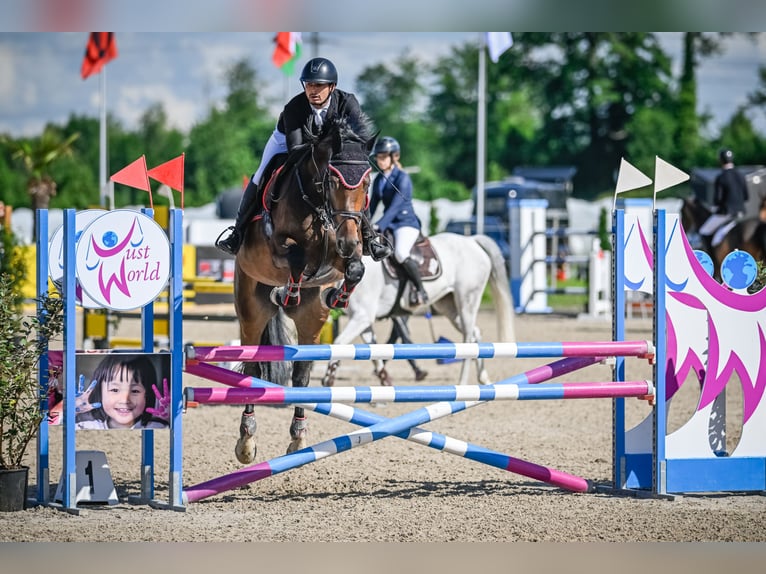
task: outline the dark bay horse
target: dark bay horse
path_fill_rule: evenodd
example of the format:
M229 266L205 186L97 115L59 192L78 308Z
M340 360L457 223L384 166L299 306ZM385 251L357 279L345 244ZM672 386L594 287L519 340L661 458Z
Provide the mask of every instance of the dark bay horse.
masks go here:
M241 345L281 345L290 343L284 315L293 320L298 344L318 344L321 330L328 317L330 308L346 308L350 294L363 276L361 224L366 206L371 167L368 159L375 140L368 125L348 125L345 120L331 121L324 123L322 131L317 137L306 132L306 143L293 150L279 172L275 174L265 192L264 206L269 207L270 223L263 217L256 217L247 227L241 248L237 254L234 283L236 312L239 320ZM250 464L256 457L255 431L256 427L253 405L245 405L235 452L239 462ZM244 373L284 385L289 383L289 363L244 363ZM291 440L288 453L306 447L307 427L303 408L295 408L290 431ZM292 386L303 387L308 385L312 363L308 361L292 362Z
M723 260L728 254L735 250L747 251L758 262L766 261L766 223L759 217L747 217L737 222L725 235L721 242L714 246L712 242L713 237L700 235L703 250L709 254L714 264L714 277L720 280L720 267ZM684 197L680 215L683 228L687 235L698 230L712 213L711 209L698 199L694 197Z

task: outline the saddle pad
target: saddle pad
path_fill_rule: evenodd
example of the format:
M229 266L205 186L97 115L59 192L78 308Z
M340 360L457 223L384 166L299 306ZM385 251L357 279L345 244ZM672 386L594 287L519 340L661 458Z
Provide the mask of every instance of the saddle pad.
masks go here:
M429 281L434 280L441 276L442 272L442 266L437 254L433 248L429 239L421 234L411 250L409 255L418 263L422 281ZM403 272L399 272L400 267L394 257L389 257L383 260L383 267L387 274L392 278L396 279L402 276L406 277ZM393 239L388 231L389 240L393 243Z

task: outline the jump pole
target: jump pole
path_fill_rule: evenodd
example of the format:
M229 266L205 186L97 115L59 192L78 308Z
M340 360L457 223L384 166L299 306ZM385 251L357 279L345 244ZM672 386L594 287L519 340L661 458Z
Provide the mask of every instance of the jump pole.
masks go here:
M650 341L644 341L566 342L478 343L381 344L330 345L238 346L198 347L186 346L187 361L219 362L254 361L262 362L275 361L389 360L432 359L542 358L612 356L629 356L641 358L654 358L654 344Z
M308 387L256 388L186 387L185 399L201 404L288 404L311 403L366 403L385 402L402 403L444 401L541 400L605 398L646 397L653 394L652 381L550 383L543 385L509 384L505 381L489 385L431 386L422 387L398 386L312 388Z
M575 492L588 492L593 489L590 481L570 474L512 457L417 427L393 435L436 449L508 471ZM535 384L600 362L603 358L597 357L587 358L567 358L528 371L513 378L520 382ZM308 404L303 407L358 425L369 426L385 422L387 418L344 404L337 403L326 405ZM248 386L255 384L265 387L278 387L279 385L240 375L212 365L201 364L192 366L198 375L234 386ZM209 490L216 480L225 480L226 476L202 484ZM221 492L227 490L219 484L215 487ZM215 491L205 496L213 496Z
M438 402L397 417L378 422L368 427L357 430L280 457L238 470L230 474L187 488L184 492L184 502L194 502L283 472L381 439L407 431L418 425L432 422L482 403L478 402Z

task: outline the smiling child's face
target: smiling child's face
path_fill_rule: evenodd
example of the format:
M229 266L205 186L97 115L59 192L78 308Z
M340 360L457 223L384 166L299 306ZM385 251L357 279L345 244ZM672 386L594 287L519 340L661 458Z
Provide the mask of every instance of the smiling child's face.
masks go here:
M102 408L109 419L108 424L110 428L130 428L143 413L146 406L146 391L141 383L133 380L133 373L123 367L109 379L102 382Z

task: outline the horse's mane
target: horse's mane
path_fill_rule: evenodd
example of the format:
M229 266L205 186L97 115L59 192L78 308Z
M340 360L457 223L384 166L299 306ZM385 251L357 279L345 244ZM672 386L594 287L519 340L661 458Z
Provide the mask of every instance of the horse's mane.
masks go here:
M373 121L365 114L362 114L358 117L335 117L324 123L321 130L318 134L313 134L307 125L303 127L304 141L293 148L293 152L298 153L308 148L319 144L327 139L332 137L337 134L342 142L352 142L364 144L375 137Z

